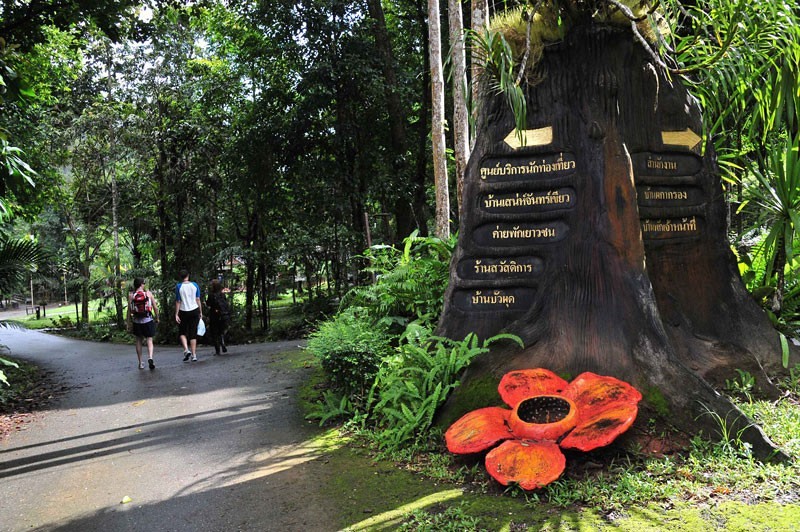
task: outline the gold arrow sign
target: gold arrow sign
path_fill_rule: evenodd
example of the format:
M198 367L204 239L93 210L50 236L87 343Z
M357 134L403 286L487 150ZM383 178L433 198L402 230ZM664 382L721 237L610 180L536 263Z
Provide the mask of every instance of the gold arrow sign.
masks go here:
M692 150L698 145L701 139L695 132L688 128L682 131L662 131L662 143L665 145L682 146Z
M509 145L512 149L518 149L524 146L542 146L551 144L553 140L553 130L552 126L542 128L525 130L521 131L514 129L504 138L504 142Z

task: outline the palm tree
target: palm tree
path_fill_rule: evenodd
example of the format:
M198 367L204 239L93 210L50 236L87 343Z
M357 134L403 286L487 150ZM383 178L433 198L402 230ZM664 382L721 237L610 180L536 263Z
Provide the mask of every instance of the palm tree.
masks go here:
M41 248L34 240L9 239L0 235L0 294L7 293L19 287L26 279L33 265L40 261L43 255ZM0 366L18 367L15 363L0 357ZM8 384L7 378L4 372L0 368L0 382ZM10 323L0 320L0 326L7 327Z
M19 287L26 279L31 269L42 257L42 251L38 243L32 240L22 239L10 239L0 236L0 293L7 293Z
M794 255L794 242L800 227L800 162L798 150L800 143L800 134L791 139L787 138L782 149L773 150L763 165L763 170L755 167L751 173L755 179L755 184L747 188L747 203L756 206L754 213L762 226L766 228L765 236L760 245L761 250L765 257L766 269L763 284L767 285L775 274L776 280L776 289L772 299L771 310L779 315L782 308L785 285L785 266L791 263Z

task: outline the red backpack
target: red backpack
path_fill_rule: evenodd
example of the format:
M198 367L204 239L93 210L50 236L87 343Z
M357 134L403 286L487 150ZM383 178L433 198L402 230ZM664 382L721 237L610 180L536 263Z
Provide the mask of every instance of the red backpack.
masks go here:
M132 313L134 317L140 318L149 317L152 309L152 307L149 296L143 291L137 290L134 294L132 300Z

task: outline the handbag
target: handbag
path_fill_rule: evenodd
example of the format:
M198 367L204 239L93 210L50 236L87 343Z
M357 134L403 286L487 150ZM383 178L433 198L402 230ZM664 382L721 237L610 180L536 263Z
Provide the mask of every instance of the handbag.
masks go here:
M201 318L198 323L197 330L197 335L200 336L204 336L206 333L206 327L204 322Z

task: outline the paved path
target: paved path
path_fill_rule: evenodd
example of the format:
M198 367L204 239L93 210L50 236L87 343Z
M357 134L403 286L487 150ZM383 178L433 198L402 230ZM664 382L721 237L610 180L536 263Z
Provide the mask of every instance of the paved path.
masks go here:
M10 347L12 356L31 361L53 371L70 389L25 429L0 441L0 531L198 531L335 530L316 478L322 463L320 452L307 442L315 428L302 419L294 399L304 370L291 368L280 355L298 346L296 342L231 347L228 356L214 357L208 347L199 350L199 362L183 363L180 348L156 346L156 371L137 370L134 347L84 342L35 332L0 329L0 342Z

